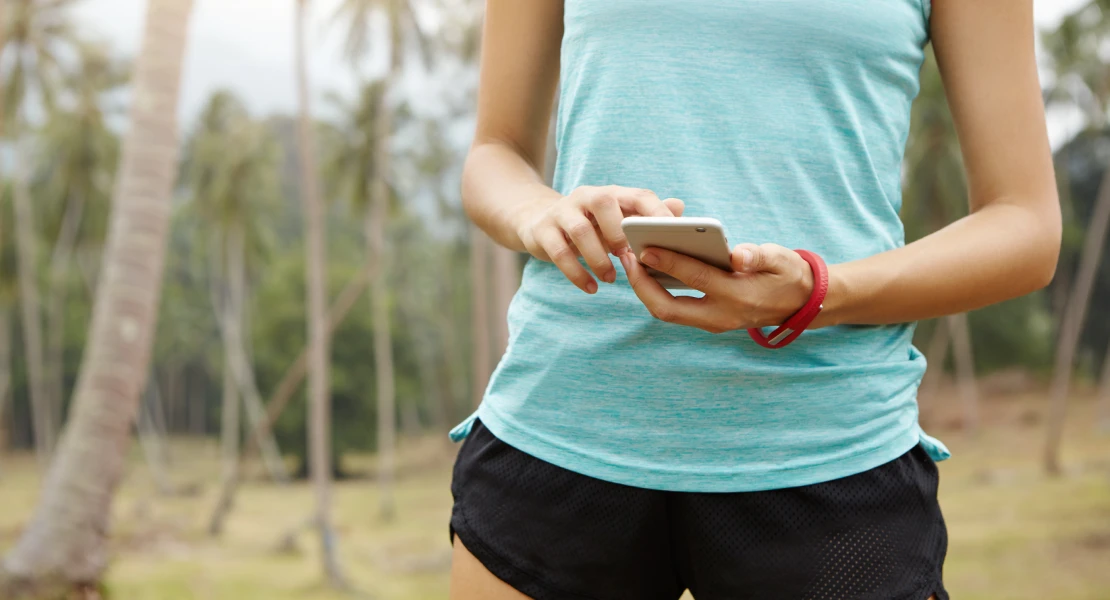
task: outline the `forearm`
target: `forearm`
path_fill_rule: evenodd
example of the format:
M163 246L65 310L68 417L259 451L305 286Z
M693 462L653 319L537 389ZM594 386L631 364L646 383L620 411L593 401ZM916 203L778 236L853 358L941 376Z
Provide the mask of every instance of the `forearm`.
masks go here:
M1026 204L1001 200L992 203L941 230L904 247L859 260L830 266L830 288L822 311L814 327L842 324L888 324L914 321L967 311L1030 293L1047 285L1053 276L1060 246L1060 216L1055 202L1051 209L1033 208Z
M508 145L500 142L476 143L469 153L462 177L462 192L464 209L472 221L498 243L515 251L526 251L518 231L521 214L532 208L558 200L562 196L544 183L536 165L539 161L529 161Z

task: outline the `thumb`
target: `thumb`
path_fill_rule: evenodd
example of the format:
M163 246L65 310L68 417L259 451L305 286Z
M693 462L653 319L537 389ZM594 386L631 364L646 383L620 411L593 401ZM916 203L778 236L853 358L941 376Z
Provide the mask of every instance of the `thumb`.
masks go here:
M682 200L675 198L669 198L662 201L667 208L668 208L675 217L679 217L683 214L685 206Z
M740 273L756 273L764 270L765 258L762 248L755 244L747 243L737 245L733 250L731 254L731 265L734 271Z

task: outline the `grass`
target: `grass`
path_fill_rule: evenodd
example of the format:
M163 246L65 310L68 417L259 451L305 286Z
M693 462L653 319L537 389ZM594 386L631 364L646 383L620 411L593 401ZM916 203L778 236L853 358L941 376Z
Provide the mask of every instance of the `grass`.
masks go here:
M1110 598L1110 435L1095 430L1093 404L1085 394L1074 400L1065 445L1065 474L1058 478L1045 477L1039 467L1044 434L1039 415L1045 402L1033 394L994 398L982 407L983 428L974 437L950 427L929 427L949 444L956 457L942 464L941 500L951 535L945 583L958 600L999 599L1093 600ZM112 567L107 580L112 600L318 600L350 598L320 585L317 542L309 532L301 532L294 552L276 553L276 540L305 521L314 502L310 487L300 483L281 487L256 480L243 487L223 536L215 540L204 533L219 477L218 450L214 444L180 439L174 442L172 476L176 482L200 484L195 496L160 496L138 454L115 506ZM396 519L384 523L379 515L379 493L371 480L350 480L335 485L335 520L340 540L339 553L348 576L358 590L379 600L421 600L447 597L450 550L446 525L451 503L449 488L452 449L435 440L408 441L396 494ZM13 544L37 497L40 478L31 456L12 456L0 462L0 549ZM372 468L372 457L354 457L349 467Z

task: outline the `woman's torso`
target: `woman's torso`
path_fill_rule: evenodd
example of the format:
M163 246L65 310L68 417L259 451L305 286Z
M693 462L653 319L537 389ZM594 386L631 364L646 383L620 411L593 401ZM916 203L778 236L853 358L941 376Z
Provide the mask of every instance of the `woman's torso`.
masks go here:
M582 184L641 187L686 201L686 215L715 217L724 223L731 242L769 242L816 251L832 264L861 258L902 246L900 170L928 27L928 0L566 0L557 137L556 189L566 194ZM544 460L590 476L635 486L692 491L741 491L805 485L858 473L893 459L924 439L938 457L943 451L917 427L916 389L926 364L911 344L913 326L833 327L809 332L787 349L761 349L741 331L718 335L653 320L631 291L618 263L618 282L589 297L570 284L553 265L531 259L509 313L510 345L492 378L478 414L499 438Z

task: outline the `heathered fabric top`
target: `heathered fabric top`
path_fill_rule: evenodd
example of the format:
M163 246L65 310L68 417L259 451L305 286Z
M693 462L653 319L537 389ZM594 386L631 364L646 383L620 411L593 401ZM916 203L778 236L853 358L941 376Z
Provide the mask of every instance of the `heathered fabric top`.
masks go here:
M816 251L831 264L862 258L902 246L901 165L928 32L929 6L915 0L565 0L555 188L565 194L582 185L623 185L685 200L687 216L715 217L724 223L731 242L773 243ZM808 332L784 350L761 349L742 330L718 335L654 320L634 295L617 260L618 280L592 297L578 290L551 264L532 259L509 310L510 341L476 413L495 435L516 448L571 471L622 484L665 490L716 492L750 491L806 485L852 475L892 460L921 442L935 459L947 458L947 450L918 427L916 391L925 369L925 359L911 344L914 325L829 327ZM456 440L466 435L473 416L451 432Z

